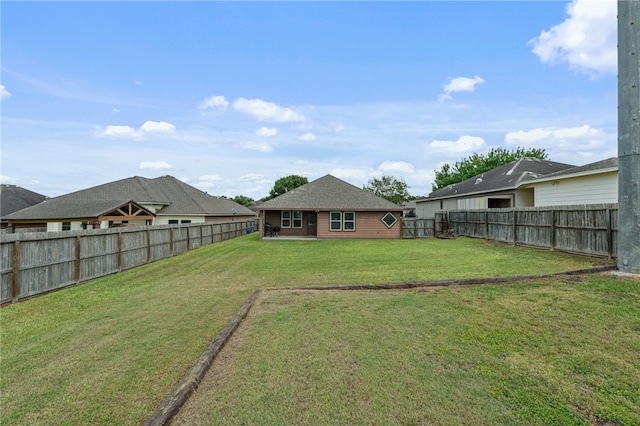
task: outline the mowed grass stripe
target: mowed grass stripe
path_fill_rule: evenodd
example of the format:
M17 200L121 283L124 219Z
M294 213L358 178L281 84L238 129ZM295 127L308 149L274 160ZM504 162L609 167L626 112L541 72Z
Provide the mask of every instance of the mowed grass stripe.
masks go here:
M623 281L610 275L595 275L567 280L563 278L527 284L387 292L265 291L205 379L174 420L173 424L310 424L317 425L356 424L503 425L640 424L640 281Z

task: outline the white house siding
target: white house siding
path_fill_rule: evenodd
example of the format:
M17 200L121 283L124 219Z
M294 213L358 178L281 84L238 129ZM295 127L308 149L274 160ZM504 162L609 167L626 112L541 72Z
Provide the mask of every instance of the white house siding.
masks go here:
M474 198L464 198L456 200L456 204L450 207L445 207L445 210L465 210L486 209L488 206L488 201L487 197L478 197Z
M159 215L155 217L154 225L168 225L170 220L178 220L180 224L184 221L190 221L190 223L205 223L205 217L197 215L177 215L165 216Z
M520 189L516 191L516 207L534 207L534 192L532 189L528 189L520 190Z
M454 210L458 209L458 199L441 199L443 200L424 201L420 202L416 202L416 214L418 218L434 218L436 213L436 212L444 210Z
M538 207L562 205L587 204L618 203L618 179L617 172L611 172L558 180L536 183L532 185L535 192L535 206Z
M63 230L63 222L48 222L47 225L47 232L58 232ZM70 222L70 230L81 230L82 228L82 222Z

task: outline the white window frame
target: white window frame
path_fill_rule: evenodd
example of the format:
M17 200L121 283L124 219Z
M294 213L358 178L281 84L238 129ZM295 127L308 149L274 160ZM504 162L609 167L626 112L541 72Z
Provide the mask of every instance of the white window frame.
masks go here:
M292 216L291 211L287 210L283 210L282 212L281 210L281 228L291 228L292 222ZM286 213L288 217L284 218Z
M342 231L342 212L336 211L331 211L330 214L329 219L330 217L329 226L329 230L333 232L337 232ZM333 226L334 223L337 223L339 227L338 229L334 229ZM337 219L333 218L334 214L336 214L340 217Z
M302 228L303 226L303 215L302 211L293 211L291 212L292 226L294 228Z
M355 212L351 211L346 211L348 212L343 212L342 216L343 218L343 224L342 226L344 231L349 232L355 232L356 230L356 217ZM350 230L347 226L347 224L352 224L352 228ZM347 219L347 215L352 215L352 219Z

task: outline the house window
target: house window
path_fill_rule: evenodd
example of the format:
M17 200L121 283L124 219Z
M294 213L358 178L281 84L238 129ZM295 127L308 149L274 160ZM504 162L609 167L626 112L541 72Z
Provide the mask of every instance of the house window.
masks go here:
M169 219L168 222L169 225L174 225L179 223L179 221L175 219Z
M397 221L396 217L390 212L389 212L381 219L389 229L390 228L397 222Z
M355 231L355 212L330 212L330 231Z
M355 212L344 212L343 215L343 229L346 231L355 231Z
M302 228L302 212L300 211L293 211L293 228Z
M281 228L302 228L302 211L281 211Z
M281 227L284 228L290 228L291 226L291 211L282 211L281 214Z
M62 231L70 231L71 229L71 222L62 222Z
M190 224L191 222L191 220L181 220L181 224Z
M338 231L342 230L342 212L330 212L330 231Z

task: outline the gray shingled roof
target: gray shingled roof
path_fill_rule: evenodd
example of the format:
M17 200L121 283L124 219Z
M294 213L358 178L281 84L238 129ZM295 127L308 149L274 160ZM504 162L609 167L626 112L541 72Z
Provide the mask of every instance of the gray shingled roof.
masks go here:
M397 211L403 208L366 190L357 187L330 175L326 175L318 179L256 206L257 210L338 210L371 211L375 210L386 211L392 210Z
M0 217L4 218L7 215L42 202L47 198L46 196L26 189L15 185L1 184L0 187Z
M492 170L458 183L442 188L431 193L425 200L455 197L480 193L487 193L499 191L515 189L523 183L549 174L566 170L576 166L551 161L532 158L521 158Z
M209 195L171 176L165 176L152 179L137 176L108 183L50 199L44 203L20 211L8 216L7 219L18 220L52 219L97 217L111 206L119 207L125 203L131 201L138 203L152 203L165 205L155 214L160 215L180 215L231 216L234 208L237 215L242 216L256 216L253 211L231 200Z
M587 174L590 172L595 172L606 169L611 169L613 170L618 168L618 157L613 157L606 159L591 163L581 166L572 167L564 170L546 175L539 178L539 179L543 179L561 177L572 175L576 175Z

